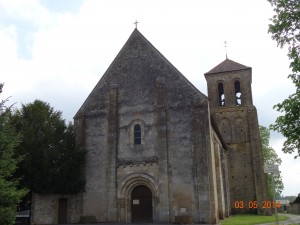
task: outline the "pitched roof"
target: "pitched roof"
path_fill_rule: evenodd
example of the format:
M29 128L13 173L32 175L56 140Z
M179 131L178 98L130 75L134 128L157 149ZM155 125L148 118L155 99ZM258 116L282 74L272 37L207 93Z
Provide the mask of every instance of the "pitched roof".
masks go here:
M246 66L239 63L233 61L229 59L225 59L225 60L215 67L206 73L204 74L210 74L226 72L231 71L242 70L247 69L251 69L251 67Z
M145 70L152 69L151 67L163 68L164 71L167 68L180 80L185 83L185 86L189 88L193 93L201 97L206 99L207 97L202 93L182 74L150 43L136 28L134 30L127 41L96 85L85 101L76 114L74 118L78 117L84 113L87 109L91 107L91 101L96 97L94 96L99 96L100 90L107 85L107 81L111 78L117 74L125 73L129 74L128 70L132 72L133 68ZM123 68L125 71L118 71ZM151 65L151 63L155 63L155 66ZM133 74L139 74L138 72ZM150 61L155 60L152 62Z

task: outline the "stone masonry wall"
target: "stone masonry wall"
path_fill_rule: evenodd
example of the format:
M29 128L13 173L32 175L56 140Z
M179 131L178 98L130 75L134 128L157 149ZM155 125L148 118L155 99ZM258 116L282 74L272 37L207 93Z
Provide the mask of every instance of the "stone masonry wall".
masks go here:
M87 183L83 198L83 216L95 216L98 222L130 222L130 192L135 185L146 185L151 191L154 205L153 218L155 222L175 222L175 216L186 215L193 218L194 222L216 222L218 218L218 200L217 179L221 182L220 170L217 178L215 167L215 151L212 138L209 110L206 97L200 92L155 49L136 29L75 116L79 123L84 127L83 138L84 146L88 152L85 171ZM141 144L134 145L134 127L138 123L141 128ZM220 160L219 151L216 157ZM220 195L223 190L219 189Z
M228 176L230 192L231 209L231 213L256 212L262 213L262 201L266 200L266 185L263 170L263 162L259 134L257 114L256 110L253 104L251 88L251 68L246 69L206 75L208 86L208 93L211 103L211 111L215 120L219 127L222 136L228 147ZM224 86L225 102L225 106L220 106L219 100L218 85L221 81ZM235 93L235 81L240 81L241 105L237 105ZM250 206L256 200L259 207L257 208Z
M44 195L33 193L32 200L32 207L31 224L35 225L44 224L58 224L58 203L60 198L66 198L68 207L67 212L67 217L68 223L79 223L81 214L82 206L82 194L72 195Z

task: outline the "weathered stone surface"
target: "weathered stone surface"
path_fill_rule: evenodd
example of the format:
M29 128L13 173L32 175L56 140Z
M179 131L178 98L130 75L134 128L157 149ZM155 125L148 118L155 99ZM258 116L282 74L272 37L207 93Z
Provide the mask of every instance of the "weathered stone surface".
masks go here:
M227 59L215 68L216 68L205 74L208 85L208 94L211 104L211 112L214 119L218 125L220 132L228 148L227 154L229 162L228 167L228 176L230 192L230 205L232 213L253 212L263 212L261 201L266 201L266 185L263 170L263 163L261 145L259 137L258 121L256 109L253 105L251 89L252 75L252 69ZM250 201L257 201L259 208L255 208L247 207ZM235 202L242 202L243 206L239 208L235 207ZM221 105L220 98L224 98L225 105ZM227 70L229 68L237 68L233 71ZM224 89L219 89L221 83ZM240 83L238 88L236 82ZM222 72L221 68L225 69Z
M86 187L84 192L77 196L69 196L70 201L81 207L68 211L68 220L75 223L90 218L95 222L110 222L131 223L134 219L135 205L142 204L142 199L133 199L133 190L141 185L151 192L150 203L151 222L215 223L231 214L232 208L232 200L237 198L248 200L258 197L261 186L255 185L263 179L259 177L261 164L253 161L261 160L259 150L252 150L258 147L257 125L248 123L257 120L252 100L248 66L245 71L228 71L224 74L210 74L207 78L209 99L198 90L147 41L138 30L134 30L127 42L74 117L78 143L87 150L87 155L85 167ZM57 222L57 210L54 204L60 196L51 196L47 199L37 195L34 202L34 221L53 224ZM243 81L241 86L243 104L237 107L233 99L231 83L225 81L237 78ZM218 107L217 83L220 79L224 81L227 107L223 108ZM48 215L41 213L48 209ZM47 203L50 208L45 209Z
M67 218L70 223L79 223L82 207L82 194L72 195L42 195L34 193L33 192L32 199L33 202L31 210L31 218L32 224L57 224L58 220L58 215L59 199L63 198L67 199Z

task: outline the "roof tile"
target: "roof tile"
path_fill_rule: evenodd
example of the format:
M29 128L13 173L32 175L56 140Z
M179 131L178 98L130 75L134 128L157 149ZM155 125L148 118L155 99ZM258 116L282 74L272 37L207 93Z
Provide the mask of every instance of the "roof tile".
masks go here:
M233 61L229 59L226 59L218 65L206 73L204 74L210 74L226 72L231 71L242 70L246 69L250 69L251 67L246 66L239 63Z

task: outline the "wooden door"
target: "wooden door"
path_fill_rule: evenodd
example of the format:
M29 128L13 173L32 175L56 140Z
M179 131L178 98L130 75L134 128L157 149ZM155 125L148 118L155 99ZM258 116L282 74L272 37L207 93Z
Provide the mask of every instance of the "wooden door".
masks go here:
M59 202L58 207L58 224L67 224L67 199L65 198L60 198L58 204Z
M145 186L141 185L134 188L131 195L132 198L131 207L132 223L138 222L149 223L153 222L152 207L152 197L151 190Z

